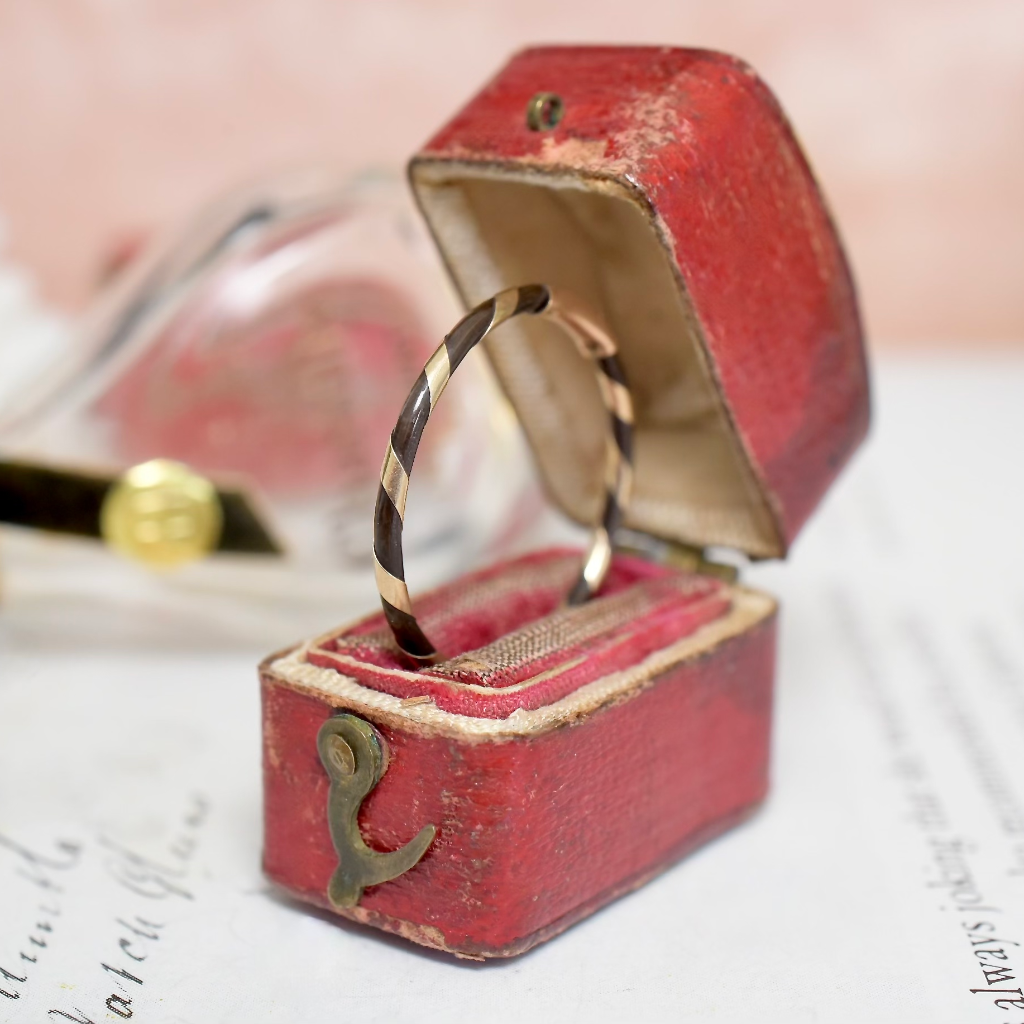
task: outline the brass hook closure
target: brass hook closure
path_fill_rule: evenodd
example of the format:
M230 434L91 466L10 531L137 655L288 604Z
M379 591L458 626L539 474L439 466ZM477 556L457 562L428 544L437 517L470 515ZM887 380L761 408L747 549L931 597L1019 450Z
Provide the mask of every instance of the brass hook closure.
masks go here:
M342 714L330 718L320 727L317 740L319 756L331 780L328 802L328 824L339 863L329 883L327 893L330 903L336 908L349 908L358 905L365 887L390 881L408 871L423 857L436 835L436 826L427 825L407 844L399 850L383 853L372 850L364 843L357 820L361 803L377 784L384 773L383 755L374 729L370 724L352 715Z

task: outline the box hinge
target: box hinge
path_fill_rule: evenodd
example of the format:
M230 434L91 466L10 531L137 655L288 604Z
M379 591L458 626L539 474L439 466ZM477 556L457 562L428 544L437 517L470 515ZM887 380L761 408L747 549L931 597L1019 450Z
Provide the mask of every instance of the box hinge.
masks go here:
M739 572L737 566L707 558L705 549L656 537L640 531L621 529L616 533L615 548L673 567L678 570L711 576L733 584L738 580Z

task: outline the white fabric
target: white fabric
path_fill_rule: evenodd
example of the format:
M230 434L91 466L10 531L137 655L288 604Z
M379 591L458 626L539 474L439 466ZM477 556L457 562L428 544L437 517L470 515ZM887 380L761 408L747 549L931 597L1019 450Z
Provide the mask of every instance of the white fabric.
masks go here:
M717 1024L1017 1024L1024 1012L996 1008L973 950L965 926L987 921L1006 940L1013 990L1024 975L1024 835L1019 828L1024 789L1024 533L1024 495L1017 447L1024 430L1024 363L917 361L880 367L876 433L794 552L791 564L755 568L744 579L782 598L782 637L772 794L763 812L645 887L519 960L483 966L461 963L311 912L274 894L260 876L260 743L255 665L267 645L196 643L187 608L154 622L122 606L116 643L103 625L103 605L56 613L13 595L0 609L0 836L49 854L59 838L82 844L76 868L43 874L63 892L40 889L27 862L0 844L0 967L29 981L0 983L24 994L17 1003L0 997L0 1021L42 1021L53 1008L95 1022L121 1020L104 1005L111 995L130 1000L134 1020L196 1024L335 1021L500 1024L511 1022L713 1021ZM200 825L186 824L197 792L207 803ZM161 925L156 941L139 937L139 918ZM47 948L30 946L29 935L46 937ZM993 910L959 911L974 901Z

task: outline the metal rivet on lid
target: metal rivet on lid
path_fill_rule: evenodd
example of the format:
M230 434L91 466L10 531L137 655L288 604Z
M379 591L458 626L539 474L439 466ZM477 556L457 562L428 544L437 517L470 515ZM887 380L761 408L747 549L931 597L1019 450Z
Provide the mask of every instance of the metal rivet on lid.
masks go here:
M547 131L555 128L562 119L565 112L565 105L560 96L552 92L539 92L532 97L527 106L526 117L526 123L530 130L537 131Z

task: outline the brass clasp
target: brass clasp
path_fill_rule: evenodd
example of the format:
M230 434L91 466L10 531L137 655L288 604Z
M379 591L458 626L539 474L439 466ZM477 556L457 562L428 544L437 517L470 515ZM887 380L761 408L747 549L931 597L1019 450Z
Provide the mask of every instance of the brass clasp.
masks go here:
M341 714L328 719L319 730L317 744L320 758L331 780L327 814L329 828L339 863L328 885L327 896L335 908L349 908L358 905L365 887L393 880L417 864L431 844L437 832L435 825L427 825L407 844L399 850L383 853L371 849L364 843L357 820L362 802L378 783L385 771L381 747L375 731L370 724L350 714Z

